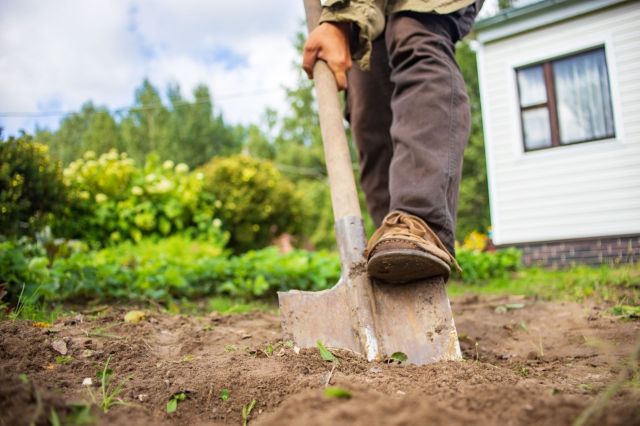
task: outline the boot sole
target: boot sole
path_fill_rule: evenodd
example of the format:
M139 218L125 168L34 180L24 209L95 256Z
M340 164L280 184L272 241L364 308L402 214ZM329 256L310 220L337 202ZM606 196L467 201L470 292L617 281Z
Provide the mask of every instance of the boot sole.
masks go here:
M398 284L424 279L442 276L445 282L448 280L450 273L450 266L444 261L438 257L424 251L408 249L398 249L396 250L385 250L379 253L374 254L368 261L367 266L367 271L370 277L374 278L387 283Z

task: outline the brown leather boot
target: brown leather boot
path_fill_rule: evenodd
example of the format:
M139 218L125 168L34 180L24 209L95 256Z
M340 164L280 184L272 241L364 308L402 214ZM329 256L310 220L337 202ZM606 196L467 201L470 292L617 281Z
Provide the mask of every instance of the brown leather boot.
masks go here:
M369 241L367 248L367 255L368 259L367 268L369 275L374 278L389 283L400 283L440 276L447 282L451 271L450 263L454 263L459 270L458 264L438 237L423 220L416 216L399 211L393 211L384 218L382 225L378 228Z

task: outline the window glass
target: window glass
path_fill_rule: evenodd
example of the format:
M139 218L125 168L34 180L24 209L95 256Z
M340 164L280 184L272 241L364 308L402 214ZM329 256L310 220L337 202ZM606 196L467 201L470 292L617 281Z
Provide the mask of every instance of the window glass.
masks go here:
M522 111L522 117L525 146L527 150L531 150L549 147L552 145L548 109L544 107Z
M604 53L604 48L564 59L557 60L552 63L556 93L560 138L560 143L566 144L610 137L614 135L613 113L612 108L608 75Z
M525 107L538 104L545 103L547 99L543 69L541 65L518 70L517 76L520 98L520 103L521 107Z

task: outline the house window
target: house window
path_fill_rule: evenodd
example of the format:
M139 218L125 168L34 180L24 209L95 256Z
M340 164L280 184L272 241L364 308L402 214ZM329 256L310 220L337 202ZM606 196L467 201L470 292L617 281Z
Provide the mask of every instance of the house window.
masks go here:
M530 66L516 68L524 146L527 151L610 138L615 137L612 102L604 48L600 48Z

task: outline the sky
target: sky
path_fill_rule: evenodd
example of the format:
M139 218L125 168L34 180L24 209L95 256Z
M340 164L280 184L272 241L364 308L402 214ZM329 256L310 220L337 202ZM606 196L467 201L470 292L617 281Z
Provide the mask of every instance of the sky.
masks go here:
M287 110L283 87L294 84L297 72L292 64L298 59L293 44L295 33L303 28L303 4L301 0L280 0L276 2L259 0L0 0L0 123L5 136L17 134L20 128L32 133L37 126L56 129L62 116L59 112L77 111L86 100L113 109L131 106L134 100L134 92L146 76L163 94L170 83L179 83L184 97L191 98L192 89L199 83L207 84L212 93L214 106L229 123L258 123L268 106L282 112ZM30 117L7 116L6 113L29 113Z

